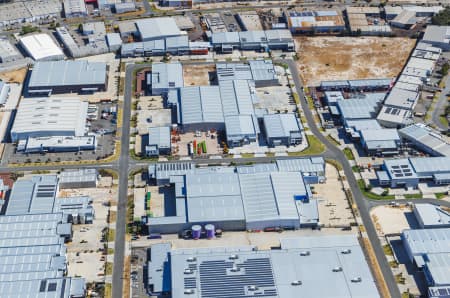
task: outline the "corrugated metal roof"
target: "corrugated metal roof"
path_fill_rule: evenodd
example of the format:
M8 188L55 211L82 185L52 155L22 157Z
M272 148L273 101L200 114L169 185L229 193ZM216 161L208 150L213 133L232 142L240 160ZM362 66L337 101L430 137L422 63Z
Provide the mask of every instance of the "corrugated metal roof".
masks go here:
M414 207L415 211L415 215L419 217L421 222L425 226L440 226L438 225L446 226L450 226L450 214L442 209L438 206L431 204L415 204Z
M400 138L396 129L368 129L366 130L361 130L360 133L361 137L365 142L372 141L400 141Z
M152 89L173 89L183 87L184 83L183 78L183 71L182 66L180 62L175 62L171 63L152 63L151 79Z
M242 114L247 115L253 115L254 113L253 101L252 99L251 88L248 81L244 80L226 80L224 81L219 81L220 95L223 108L223 112L224 116L230 116Z
M167 127L150 127L149 130L149 136L148 145L157 145L159 149L160 148L170 148L171 146L171 140L170 127L166 126Z
M145 41L167 37L181 35L181 32L176 24L175 20L170 17L162 17L160 18L153 18L141 19L136 21L136 26L143 41Z
M403 231L402 236L408 245L412 255L415 256L419 256L424 254L443 253L449 253L450 251L449 242L450 244L450 229L419 229L417 230L407 230Z
M255 127L254 118L250 115L237 115L233 116L225 116L225 126L227 138L228 141L234 137L256 136L257 133Z
M267 138L277 138L290 137L292 132L300 132L302 129L301 125L297 117L292 113L287 114L270 114L264 115L263 119Z
M433 155L440 155L450 157L450 144L444 136L440 135L440 133L422 124L414 124L399 130L400 136L414 142L418 143L427 148L433 151Z
M105 84L107 79L106 67L106 63L98 62L91 62L84 60L80 60L74 61L69 60L65 61L45 61L37 62L33 67L28 86L30 88L53 86L86 85L101 84Z
M55 132L63 132L77 136L84 136L85 132L85 128L88 106L88 102L83 102L76 98L27 98L19 103L17 112L11 132L12 139L16 142L16 136L21 139L30 135L43 137L48 136L55 135Z
M320 157L316 158L303 158L295 159L281 160L277 160L276 163L278 166L279 171L293 172L314 173L323 174L325 171L325 162L323 158Z
M221 98L219 88L218 86L193 86L191 87L186 87L180 88L181 123L186 124L203 123L207 122L212 123L223 123L224 121Z
M250 70L251 68L252 76L254 81L267 80L278 80L277 74L274 66L272 60L249 60Z
M431 172L436 173L443 173L447 172L450 173L450 157L424 157L422 158L411 158L409 159L411 164L416 172L420 174L421 173Z

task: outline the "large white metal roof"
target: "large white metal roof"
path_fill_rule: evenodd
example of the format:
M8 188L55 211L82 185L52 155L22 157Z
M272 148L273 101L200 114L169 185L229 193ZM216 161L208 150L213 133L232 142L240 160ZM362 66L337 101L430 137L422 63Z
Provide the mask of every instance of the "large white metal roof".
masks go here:
M62 51L58 46L48 34L40 33L42 34L36 34L23 37L20 40L20 42L27 52L31 55L34 60L60 60L64 59L64 55Z
M44 136L57 132L71 132L75 136L83 136L85 132L85 128L87 113L88 103L80 101L78 98L25 98L20 102L11 132L14 140L14 135L21 135L26 134L39 133Z

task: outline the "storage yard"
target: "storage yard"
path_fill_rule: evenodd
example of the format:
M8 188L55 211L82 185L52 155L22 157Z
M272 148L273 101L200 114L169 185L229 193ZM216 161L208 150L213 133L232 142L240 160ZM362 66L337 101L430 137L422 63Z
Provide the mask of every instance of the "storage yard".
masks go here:
M299 58L298 65L303 80L306 85L311 86L319 85L321 81L328 80L363 79L366 78L377 78L396 77L401 70L415 44L415 40L407 38L367 37L296 37L296 47Z

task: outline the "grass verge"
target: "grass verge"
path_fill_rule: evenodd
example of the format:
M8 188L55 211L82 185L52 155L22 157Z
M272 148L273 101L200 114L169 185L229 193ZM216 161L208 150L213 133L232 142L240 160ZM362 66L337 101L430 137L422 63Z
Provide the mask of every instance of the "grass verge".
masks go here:
M296 156L313 155L317 155L324 152L325 150L325 146L318 138L313 135L306 135L306 136L308 143L308 147L304 150L300 152L289 152L288 155L291 156Z
M104 297L107 298L111 298L112 296L112 284L110 283L106 283L105 286L104 293Z
M395 199L395 196L386 194L387 195L378 195L371 192L369 188L365 185L365 183L363 179L358 179L357 181L360 189L364 196L370 199L377 200L391 200Z
M442 199L448 195L448 193L446 192L443 192L439 193L435 193L435 197L438 199Z
M417 193L419 194L406 194L403 196L407 199L422 199L423 197L422 193Z
M112 275L113 269L113 263L109 262L106 262L105 267L105 275Z
M385 255L392 256L393 256L393 252L389 244L385 244L384 246L383 244L383 250Z
M343 149L343 152L347 159L348 160L355 160L354 154L353 154L352 150L348 147L347 147Z
M113 229L109 229L108 232L108 242L113 242L115 239L115 230Z

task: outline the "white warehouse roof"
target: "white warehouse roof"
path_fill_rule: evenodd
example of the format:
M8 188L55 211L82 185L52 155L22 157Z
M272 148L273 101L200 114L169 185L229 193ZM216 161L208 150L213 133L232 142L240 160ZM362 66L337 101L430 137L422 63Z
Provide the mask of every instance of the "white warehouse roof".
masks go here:
M60 60L64 59L64 55L62 51L58 46L48 34L37 34L33 35L27 36L21 38L20 42L23 47L34 60Z
M163 17L161 18L151 18L139 20L136 21L136 26L138 30L143 41L147 41L151 40L174 36L178 36L182 34L177 25L174 19L170 17Z
M11 132L11 137L13 141L31 136L45 136L58 135L58 133L64 133L62 135L83 136L85 132L85 128L87 113L88 103L81 101L77 98L50 99L46 98L26 98L21 101L18 107L17 112Z

